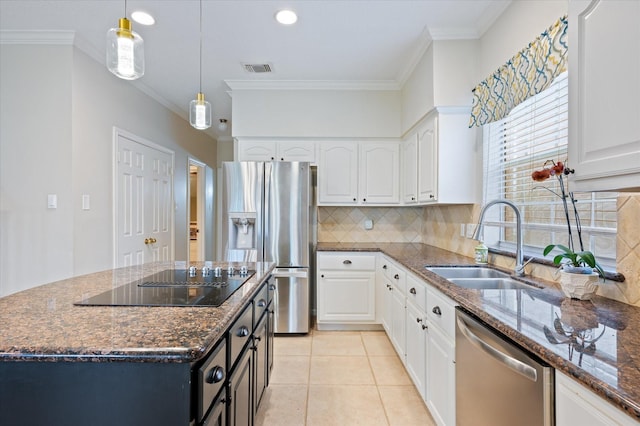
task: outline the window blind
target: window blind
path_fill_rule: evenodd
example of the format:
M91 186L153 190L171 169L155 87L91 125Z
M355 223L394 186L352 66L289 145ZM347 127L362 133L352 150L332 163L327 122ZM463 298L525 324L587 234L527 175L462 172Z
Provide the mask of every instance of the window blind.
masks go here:
M567 163L568 121L568 73L564 72L544 91L528 99L513 109L504 119L484 126L484 201L502 198L512 201L521 209L524 225L524 242L533 255L541 256L542 248L551 243L568 245L569 233L567 227L567 218L561 197L560 181L554 176L542 182L533 181L531 175L533 171L542 169L548 161ZM594 252L604 264L615 263L616 193L574 193L578 215L580 219L583 248ZM487 219L494 228L485 230L486 243L495 246L515 244L515 216L510 209L498 205L487 211ZM569 218L572 228L574 249L580 250L581 246L577 230L578 226L571 201L567 200ZM571 175L563 177L567 194L571 189Z

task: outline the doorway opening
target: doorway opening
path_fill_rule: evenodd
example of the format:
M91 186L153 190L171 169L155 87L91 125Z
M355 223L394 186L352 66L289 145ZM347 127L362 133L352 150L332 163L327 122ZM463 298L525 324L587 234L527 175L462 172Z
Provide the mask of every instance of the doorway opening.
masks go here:
M206 231L205 208L206 203L205 194L205 164L189 158L188 202L188 216L189 220L188 225L189 244L188 251L188 261L205 261L205 241Z

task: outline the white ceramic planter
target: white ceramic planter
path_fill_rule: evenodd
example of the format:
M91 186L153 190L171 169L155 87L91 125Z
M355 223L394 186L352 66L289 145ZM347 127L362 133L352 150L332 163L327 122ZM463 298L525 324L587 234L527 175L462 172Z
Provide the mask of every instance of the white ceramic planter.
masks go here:
M585 300L589 300L597 290L599 277L598 273L584 274L568 273L561 270L560 273L560 282L562 290L566 296L574 299Z

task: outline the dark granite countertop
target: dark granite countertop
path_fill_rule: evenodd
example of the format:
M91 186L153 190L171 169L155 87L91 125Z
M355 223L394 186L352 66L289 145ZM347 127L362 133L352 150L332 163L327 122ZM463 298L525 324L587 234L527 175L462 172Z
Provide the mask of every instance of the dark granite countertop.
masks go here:
M257 290L257 286L265 280L273 268L272 263L248 263L248 267L257 271L250 279L219 307L129 307L75 306L73 303L166 269L186 269L185 262L159 262L145 265L122 268L80 276L37 287L0 298L0 361L78 361L101 362L125 361L130 362L193 362L206 355L242 308ZM229 264L206 262L207 266L225 266ZM204 262L192 262L191 265L202 267Z
M571 300L565 297L556 283L539 280L525 280L543 288L527 290L473 290L459 287L424 268L428 266L465 265L474 263L472 258L422 244L384 243L319 243L317 251L380 251L427 281L484 322L535 354L558 370L582 383L635 419L640 421L640 308L597 296L590 301Z

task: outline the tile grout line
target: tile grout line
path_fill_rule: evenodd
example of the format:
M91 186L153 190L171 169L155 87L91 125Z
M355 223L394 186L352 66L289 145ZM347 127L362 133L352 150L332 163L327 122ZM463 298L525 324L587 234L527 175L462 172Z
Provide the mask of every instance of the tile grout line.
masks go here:
M381 395L379 387L378 380L374 372L373 367L371 364L369 351L367 349L362 332L360 334L360 338L365 351L367 357L367 361L373 377L376 390L382 409L385 415L385 419L388 426L391 424L390 420L389 415L382 399L382 395Z

